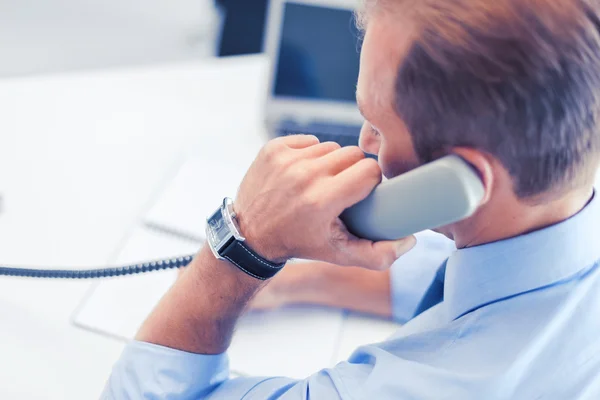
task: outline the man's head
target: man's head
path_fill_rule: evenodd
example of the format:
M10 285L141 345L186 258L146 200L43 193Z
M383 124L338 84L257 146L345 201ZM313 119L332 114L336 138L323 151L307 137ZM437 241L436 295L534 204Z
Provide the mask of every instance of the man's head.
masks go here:
M383 171L389 178L446 154L457 153L473 164L479 171L486 187L488 214L497 213L499 205L550 203L577 191L591 188L600 156L600 4L596 0L367 0L359 17L365 30L357 97L366 121L361 134L361 145L365 151L378 154ZM449 228L448 235L455 236L455 230L466 227L480 230L481 220Z

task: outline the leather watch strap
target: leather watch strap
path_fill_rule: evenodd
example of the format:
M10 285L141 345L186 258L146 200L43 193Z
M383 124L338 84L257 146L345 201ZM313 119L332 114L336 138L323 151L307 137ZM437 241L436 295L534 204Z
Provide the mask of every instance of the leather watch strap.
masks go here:
M265 280L272 277L284 267L285 263L277 264L269 261L261 257L253 251L241 241L233 240L226 246L221 253L221 256L232 263L244 272L260 280Z

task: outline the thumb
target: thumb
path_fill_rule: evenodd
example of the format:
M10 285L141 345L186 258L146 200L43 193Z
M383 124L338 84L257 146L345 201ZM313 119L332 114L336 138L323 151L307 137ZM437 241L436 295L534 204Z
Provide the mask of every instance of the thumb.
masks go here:
M369 269L382 271L388 269L396 260L409 251L416 245L416 239L413 235L394 241L388 241L372 242L367 240L361 239L350 240L347 245L346 254L348 258L349 265L354 265Z

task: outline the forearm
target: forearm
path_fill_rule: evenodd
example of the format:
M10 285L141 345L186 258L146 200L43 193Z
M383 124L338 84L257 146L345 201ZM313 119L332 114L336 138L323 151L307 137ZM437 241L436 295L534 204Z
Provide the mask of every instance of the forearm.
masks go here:
M218 260L214 257L209 248L205 246L155 308L138 333L136 339L142 341L199 354L218 354L224 352L228 347L236 321L249 300L264 283L244 273L230 263Z
M306 265L290 265L288 270L281 271L281 275L288 274L290 283L285 287L278 290L287 290L288 302L299 304L315 304L345 309L388 317L392 316L392 306L390 288L390 271L373 271L355 267L341 267L331 264L319 262L312 262Z

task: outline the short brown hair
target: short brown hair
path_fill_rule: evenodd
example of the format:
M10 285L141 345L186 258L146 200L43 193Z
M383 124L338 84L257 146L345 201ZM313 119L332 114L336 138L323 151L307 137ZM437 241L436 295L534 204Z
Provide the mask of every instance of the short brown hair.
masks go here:
M598 0L412 0L411 16L417 27L417 36L399 68L396 84L395 110L405 123L412 137L416 152L424 163L451 147L462 146L477 148L493 155L507 168L513 179L515 193L522 198L548 192L563 192L590 182L596 172L600 151L600 5ZM380 0L392 5L403 0Z

